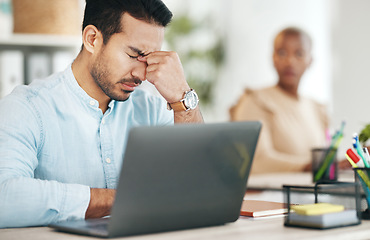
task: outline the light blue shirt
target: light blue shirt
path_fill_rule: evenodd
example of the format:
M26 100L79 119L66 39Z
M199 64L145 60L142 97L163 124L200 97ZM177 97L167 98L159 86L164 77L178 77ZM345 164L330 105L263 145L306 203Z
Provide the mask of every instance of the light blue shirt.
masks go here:
M90 200L90 188L116 188L124 153L129 130L134 126L143 125L168 125L173 124L173 113L167 110L165 101L157 96L153 96L140 89L136 89L127 101L121 102L111 100L107 111L103 114L97 101L89 96L78 84L69 66L64 72L55 74L43 80L34 81L31 85L18 87L9 95L0 101L0 227L18 227L44 225L62 220L83 219ZM145 146L137 146L137 151L145 151Z

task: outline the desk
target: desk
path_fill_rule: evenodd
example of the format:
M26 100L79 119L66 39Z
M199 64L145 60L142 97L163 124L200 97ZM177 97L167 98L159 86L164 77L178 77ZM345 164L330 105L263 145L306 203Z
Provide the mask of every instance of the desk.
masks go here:
M346 227L327 230L320 230L286 227L283 226L284 217L261 219L241 218L236 221L237 222L220 226L187 230L137 236L114 239L135 240L195 240L218 240L273 239L291 240L304 239L333 239L337 240L360 239L370 239L370 221L365 221L360 225L350 227ZM95 240L99 238L82 236L59 232L47 227L39 227L37 228L1 229L0 232L0 239L3 240L60 240L81 240L88 239Z
M333 239L337 240L360 239L370 239L370 220L364 220L361 225L327 230L320 230L286 227L283 226L284 218L281 216L271 218L261 218L257 219L241 217L234 223L231 223L221 226L203 228L162 233L120 238L115 239L134 240L192 240L214 240L277 239L287 240L308 239ZM271 175L267 178L261 175L256 178L251 177L247 187L258 188L271 188L276 191L258 191L254 193L247 193L245 199L255 199L279 201L283 201L282 195L281 188L282 184L298 184L306 185L312 184L311 177L309 173L304 174L300 173L297 175L293 174L277 175ZM36 228L0 229L0 240L51 240L79 240L90 239L95 240L99 238L75 235L59 232L47 227L38 227ZM270 180L275 178L275 182Z

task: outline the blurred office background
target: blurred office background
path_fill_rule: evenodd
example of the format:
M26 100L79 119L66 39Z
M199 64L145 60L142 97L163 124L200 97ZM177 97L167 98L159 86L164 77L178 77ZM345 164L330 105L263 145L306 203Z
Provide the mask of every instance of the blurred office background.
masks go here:
M327 105L331 119L331 133L339 128L342 121L346 121L345 134L338 156L344 159L344 151L351 146L351 137L354 132L359 132L370 120L369 98L370 94L369 58L370 54L370 1L364 0L299 0L213 0L191 1L164 0L174 11L175 15L187 12L194 18L205 18L213 15L213 28L219 32L224 42L224 53L223 63L217 78L212 80L214 84L211 89L212 101L201 107L207 122L228 121L229 115L228 110L238 99L245 88L259 88L273 85L278 81L272 62L273 38L283 28L290 26L297 26L307 31L313 39L313 63L302 78L300 89L301 93Z
M308 32L313 40L313 64L303 77L300 92L304 95L309 96L328 106L331 119L332 132L339 127L342 120L346 120L345 137L341 145L342 152L351 145L351 137L354 132L359 132L370 120L368 101L370 85L368 68L370 52L370 1L366 0L228 0L164 0L175 16L173 22L167 30L164 50L174 50L179 53L191 86L196 89L202 99L201 106L206 122L220 122L229 120L229 109L238 99L245 88L260 88L276 84L277 78L272 62L272 43L275 36L281 29L290 26L300 27ZM23 29L14 34L13 29L14 22L13 15L14 7L11 0L0 0L0 90L2 95L7 94L16 84L29 83L32 79L42 77L56 71L63 70L73 59L80 47L80 34L71 29L61 29L56 33L51 32L47 35L29 32ZM61 3L65 13L71 12L72 16L64 19L74 18L79 30L84 0L13 0L15 4L31 2L35 4L44 1L44 5ZM79 16L75 13L77 4ZM46 14L39 14L40 19ZM9 71L15 74L12 78Z

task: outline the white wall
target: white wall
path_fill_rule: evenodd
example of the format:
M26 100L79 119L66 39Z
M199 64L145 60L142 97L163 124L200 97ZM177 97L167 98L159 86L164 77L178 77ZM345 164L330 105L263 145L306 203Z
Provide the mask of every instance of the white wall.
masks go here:
M277 79L271 60L273 38L280 29L291 25L303 28L310 34L314 41L313 55L314 61L311 67L303 77L300 92L328 105L330 111L332 132L340 127L341 120L346 120L345 136L340 148L339 156L343 156L343 152L351 146L351 137L354 132L359 132L365 124L370 123L370 114L368 110L370 83L369 79L370 33L370 1L366 0L250 0L222 0L212 1L208 0L196 1L164 0L175 13L186 7L196 16L210 10L217 14L221 22L227 43L226 48L226 62L220 78L215 81L215 104L209 108L202 107L204 116L207 122L229 121L228 110L238 99L244 88L259 88L275 84Z
M164 0L175 14L183 8L189 8L195 16L211 10L219 16L227 42L226 49L226 62L220 78L215 81L215 104L209 108L202 108L206 122L229 121L228 110L238 99L244 88L259 88L274 84L277 80L271 59L273 38L280 29L291 25L303 28L310 34L314 41L313 55L314 61L311 67L303 77L300 92L328 105L331 118L331 132L339 128L342 120L346 120L345 135L338 155L341 159L346 149L350 147L352 134L361 130L365 124L370 123L369 103L370 81L369 77L370 37L370 0L236 0L198 1Z
M237 100L245 87L258 88L275 84L277 80L276 74L272 64L272 43L275 36L282 28L289 26L301 27L310 34L314 41L313 52L314 62L303 78L300 93L311 96L321 102L330 104L331 97L330 44L330 17L328 16L329 2L320 0L215 0L189 1L163 0L175 15L187 8L195 18L210 12L217 15L216 23L222 29L226 43L226 62L220 78L215 80L214 104L210 107L201 106L206 122L229 121L228 110Z
M213 111L211 121L225 121L229 120L228 109L235 103L246 87L253 88L259 88L273 85L278 80L272 62L273 40L276 34L282 29L288 26L297 26L307 31L311 36L314 42L313 51L313 55L314 61L303 77L300 92L305 95L311 96L321 102L328 103L331 97L330 88L330 67L329 26L330 28L329 19L327 15L328 7L327 1L317 0L278 0L234 0L227 1L229 6L226 18L227 26L227 56L226 65L222 76L217 86L217 90L224 98L217 99L217 112Z
M342 120L346 120L345 136L341 146L342 157L345 150L351 147L351 137L354 132L359 132L366 124L370 123L370 109L369 105L370 101L370 26L370 1L366 0L356 0L352 1L342 0L333 0L332 36L331 45L332 43L333 63L333 125L338 126Z

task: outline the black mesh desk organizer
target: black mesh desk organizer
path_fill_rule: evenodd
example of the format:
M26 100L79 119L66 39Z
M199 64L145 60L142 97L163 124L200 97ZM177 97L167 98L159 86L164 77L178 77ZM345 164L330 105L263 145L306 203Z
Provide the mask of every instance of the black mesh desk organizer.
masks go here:
M283 185L284 195L288 208L288 213L285 218L284 225L288 227L298 227L318 229L327 229L340 227L357 225L361 223L361 204L359 183L355 182L322 181L312 186L303 186ZM299 225L290 220L291 214L295 211L291 209L291 205L304 204L312 204L315 203L328 203L340 205L343 205L346 210L356 210L356 214L357 216L356 221L349 224L341 224L328 227L306 226Z

